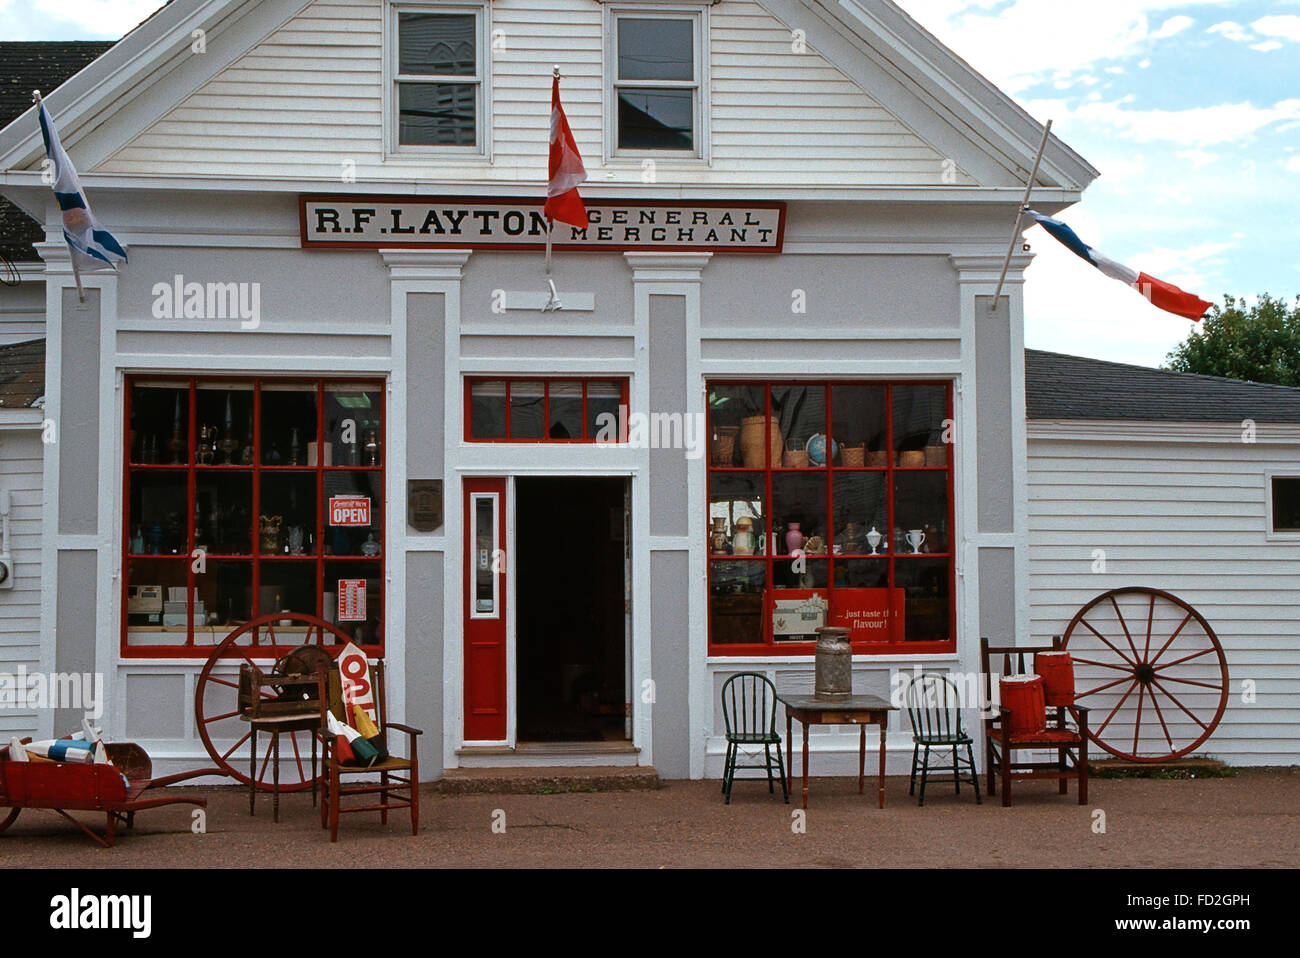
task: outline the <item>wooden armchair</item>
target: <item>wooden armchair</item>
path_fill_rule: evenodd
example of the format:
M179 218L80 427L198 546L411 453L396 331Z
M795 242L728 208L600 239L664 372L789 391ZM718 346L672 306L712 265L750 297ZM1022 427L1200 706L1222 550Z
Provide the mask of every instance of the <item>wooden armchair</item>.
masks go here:
M1059 794L1067 794L1068 780L1078 780L1078 804L1086 804L1088 787L1088 708L1079 705L1059 706L1050 711L1046 729L1038 732L1015 732L1010 729L1011 710L999 704L998 715L984 718L988 795L996 795L996 782L1001 780L1003 806L1011 805L1011 781L1043 778L1059 780ZM999 677L1031 674L1034 653L1060 651L1060 638L1056 636L1048 646L990 646L986 637L980 640L981 672L985 686L986 702L992 703L993 666L1000 659ZM1057 761L1035 762L1014 760L1016 750L1056 750ZM1078 727L1072 729L1066 725L1065 715L1068 710ZM1026 666L1026 655L1030 656L1028 670Z
M380 811L380 822L386 825L389 810L410 808L412 835L419 833L419 783L416 738L422 731L387 720L383 662L370 666L369 676L376 706L375 723L378 729L386 752L389 747L389 730L407 734L407 758L389 754L368 767L341 764L333 737L324 730L321 735L325 748L325 773L322 784L321 828L329 827L331 842L337 841L339 818L342 813ZM349 722L344 713L341 676L337 667L321 673L328 689L327 700L329 709L338 721ZM345 796L380 795L379 803L343 806L342 800ZM379 776L379 782L369 781L354 785L342 785L342 779L351 776ZM320 717L322 725L326 725L325 706L323 702Z

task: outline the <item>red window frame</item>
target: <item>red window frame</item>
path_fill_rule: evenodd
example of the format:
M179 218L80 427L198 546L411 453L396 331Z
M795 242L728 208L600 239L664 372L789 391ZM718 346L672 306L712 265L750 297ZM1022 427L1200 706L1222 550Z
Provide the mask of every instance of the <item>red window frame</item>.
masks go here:
M629 382L628 377L610 376L561 377L549 376L487 376L466 377L464 383L464 441L475 443L548 443L595 444L599 441L596 436L588 436L588 386L593 383L617 383L620 390L620 408L628 408ZM552 383L582 383L582 407L583 437L560 439L544 435L540 437L511 437L511 386L516 383L539 383L543 383L543 423L550 423L550 393ZM486 383L505 383L505 395L504 399L506 436L493 438L477 438L473 437L472 400L472 386ZM620 416L620 442L625 440L626 424Z
M765 416L772 417L771 390L794 386L825 387L825 436L833 436L833 387L873 386L885 388L886 449L890 451L885 466L847 467L833 464L828 454L826 465L801 468L774 467L768 460L761 469L741 466L714 466L711 455L706 459L705 530L708 526L713 476L728 473L763 473L764 535L770 542L772 515L773 473L825 473L827 516L834 515L834 476L843 473L881 473L885 475L890 543L887 555L889 590L895 589L896 562L913 561L911 555L895 551L892 532L895 521L895 473L946 472L948 534L944 553L921 553L919 558L947 560L949 637L946 641L908 641L899 637L883 641L853 641L852 654L947 653L956 652L956 542L954 478L956 442L949 443L945 466L899 467L894 449L893 390L898 387L940 386L946 389L946 420L955 422L953 380L756 380L707 379L706 395L716 387L751 387L763 389ZM776 561L789 559L765 546L760 556L713 555L705 548L710 571L705 578L708 655L719 657L753 655L811 655L816 642L773 641L771 612L765 599L762 605L762 642L714 644L712 633L712 562L749 562L763 564L767 591L771 589ZM825 593L834 610L835 562L851 559L833 554L835 529L828 521L824 557L814 560L827 562L827 585L814 590ZM709 408L706 436L714 436L713 410Z
M215 646L195 644L192 603L198 574L193 568L195 541L194 515L198 473L251 473L251 532L249 555L206 555L204 559L245 561L251 564L252 613L256 618L262 563L289 562L315 565L316 616L323 617L325 569L330 561L378 561L378 581L385 585L389 545L385 536L379 557L325 555L323 546L327 508L324 486L325 473L356 472L378 474L385 499L384 522L388 521L385 483L387 443L386 381L362 377L175 376L145 373L125 377L123 436L130 437L133 395L138 382L188 388L187 452L184 465L132 463L132 445L128 437L123 444L120 647L123 658L207 658ZM316 433L319 443L324 435L325 389L334 386L363 387L379 394L379 466L324 466L324 455L318 455L316 466L268 465L262 464L262 385L316 385ZM128 597L130 563L133 559L185 563L188 613L185 645L129 644ZM314 473L318 506L315 532L317 547L314 555L301 557L263 556L260 549L259 506L263 473ZM132 555L131 550L131 476L136 471L186 474L186 553L175 556ZM206 386L224 383L253 384L253 444L256 451L251 464L197 464L195 450L198 433L197 393L200 381ZM389 596L385 594L380 616L379 642L360 645L369 656L383 656ZM269 657L287 649L261 643L260 630L254 630L249 638L253 647L262 646Z

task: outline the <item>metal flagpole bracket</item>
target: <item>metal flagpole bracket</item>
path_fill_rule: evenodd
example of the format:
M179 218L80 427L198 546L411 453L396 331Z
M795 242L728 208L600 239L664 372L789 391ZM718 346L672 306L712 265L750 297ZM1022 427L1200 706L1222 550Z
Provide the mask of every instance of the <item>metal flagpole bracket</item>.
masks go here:
M1031 194L1052 128L1053 121L1049 119L1045 126L1040 144L1027 183L1023 199L1017 210L1016 219L1007 253L1002 266L998 282L988 311L992 313L996 311L1002 290L1016 246L1020 241L1020 230L1023 219L1024 211L1028 206Z

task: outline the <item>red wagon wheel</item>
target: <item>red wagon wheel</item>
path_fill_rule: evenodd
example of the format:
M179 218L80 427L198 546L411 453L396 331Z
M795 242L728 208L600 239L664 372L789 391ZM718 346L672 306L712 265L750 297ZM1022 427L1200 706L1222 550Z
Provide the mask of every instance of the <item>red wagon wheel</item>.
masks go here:
M17 818L21 810L21 808L16 807L11 809L8 815L2 820L0 820L0 832L5 831Z
M1070 622L1062 642L1074 661L1077 704L1089 707L1089 738L1100 747L1123 759L1140 762L1168 761L1192 752L1210 737L1225 711L1228 694L1228 670L1223 650L1212 628L1197 610L1169 592L1142 587L1127 587L1103 593L1084 606Z
M245 623L216 646L199 674L195 692L195 714L198 733L208 753L221 771L246 785L250 782L247 747L252 732L248 724L239 720L238 691L238 671L240 663L257 664L264 670L297 648L314 645L336 653L352 639L334 625L311 615L284 612L265 615ZM311 731L283 732L280 747L281 759L279 790L298 791L311 787ZM268 743L259 759L255 788L267 791L273 789L273 770L270 766L271 750ZM267 699L275 696L265 688L259 693Z

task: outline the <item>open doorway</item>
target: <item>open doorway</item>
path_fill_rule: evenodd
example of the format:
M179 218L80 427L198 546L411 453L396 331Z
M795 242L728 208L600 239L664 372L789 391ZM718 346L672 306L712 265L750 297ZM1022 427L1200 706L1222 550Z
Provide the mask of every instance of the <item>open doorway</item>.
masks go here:
M516 577L517 742L625 741L626 664L625 589L625 478L523 477L516 479L515 563Z

